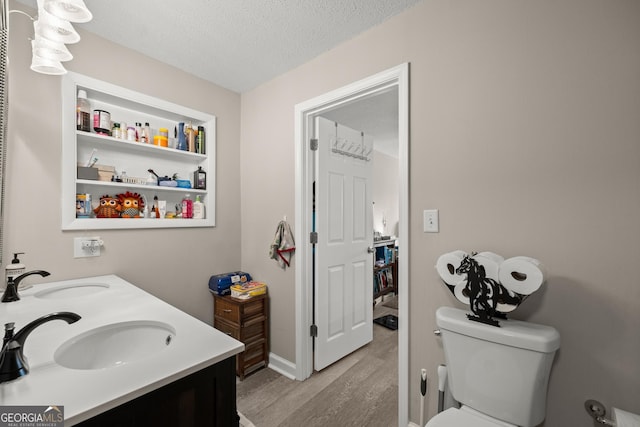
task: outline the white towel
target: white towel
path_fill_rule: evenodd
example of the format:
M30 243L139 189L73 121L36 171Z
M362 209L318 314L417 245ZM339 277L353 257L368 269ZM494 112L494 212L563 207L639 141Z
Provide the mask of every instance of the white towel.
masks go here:
M293 234L289 225L286 221L279 221L273 242L271 245L269 254L271 258L276 260L281 268L285 269L290 266L291 258L295 249L295 244Z

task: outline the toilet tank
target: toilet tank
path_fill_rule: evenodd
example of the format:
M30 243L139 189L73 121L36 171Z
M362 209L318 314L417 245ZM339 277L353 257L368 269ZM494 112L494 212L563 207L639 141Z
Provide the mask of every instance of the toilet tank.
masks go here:
M458 402L499 420L525 427L536 426L544 421L546 410L546 400L548 381L555 352L559 348L560 338L559 333L552 327L514 320L500 320L500 328L469 320L466 311L449 307L440 307L436 313L436 320L441 333L448 373L448 385L453 396Z

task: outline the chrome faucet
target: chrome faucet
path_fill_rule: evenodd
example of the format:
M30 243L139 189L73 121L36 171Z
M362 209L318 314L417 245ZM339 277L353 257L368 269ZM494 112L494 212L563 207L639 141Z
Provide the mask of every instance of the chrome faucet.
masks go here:
M2 303L11 302L20 300L18 292L18 286L21 281L28 276L36 274L46 277L50 275L50 273L46 271L42 270L34 270L23 274L14 278L10 276L7 281L6 288L1 300Z
M30 372L23 350L26 338L35 328L49 321L56 320L65 320L69 324L74 323L82 317L72 312L58 312L43 316L31 322L14 334L14 328L15 324L13 322L5 324L5 334L2 349L0 355L0 383L10 381L26 375Z

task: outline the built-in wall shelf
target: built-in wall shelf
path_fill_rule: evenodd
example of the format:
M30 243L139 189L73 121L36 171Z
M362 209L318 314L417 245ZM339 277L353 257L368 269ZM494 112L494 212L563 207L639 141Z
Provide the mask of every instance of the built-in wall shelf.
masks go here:
M398 267L397 250L395 246L396 242L395 239L390 239L373 242L375 249L373 286L374 288L373 293L374 301L378 298L389 293L393 293L397 294L398 284Z
M210 227L215 226L215 182L216 116L198 111L79 74L70 72L62 78L62 230ZM108 195L113 197L128 191L143 196L148 206L152 205L155 197L166 202L167 212L173 212L188 194L193 201L197 195L204 204L205 219L97 218L76 217L76 194L91 194L93 209L97 206L101 196ZM151 142L161 127L169 129L169 147L158 146L151 143L137 142L96 133L76 130L76 104L78 90L85 90L92 109L109 111L112 122L123 123L132 126L137 122L151 124ZM180 122L204 129L205 139L204 153L175 149L174 132ZM161 177L177 175L179 180L189 180L194 187L193 174L200 167L206 174L206 189L201 189L148 185L149 168ZM85 166L93 156L98 159L95 167L102 171L115 169L115 175L129 178L119 182L105 180L103 172L98 178L78 176L78 166Z

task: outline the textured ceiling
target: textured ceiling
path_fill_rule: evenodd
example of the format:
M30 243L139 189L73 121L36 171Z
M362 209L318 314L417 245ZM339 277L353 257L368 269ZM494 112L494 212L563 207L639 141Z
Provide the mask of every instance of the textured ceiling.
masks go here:
M240 93L247 91L309 60L415 4L419 0L152 0L84 0L94 16L92 21L76 26L219 85ZM36 8L36 0L18 0L23 4Z
M300 65L369 29L423 0L147 0L84 0L94 17L89 23L73 25L238 93L246 92L279 75ZM374 135L376 150L397 156L397 95L387 93L327 114L333 119L353 128ZM36 0L16 0L23 4L36 10Z

